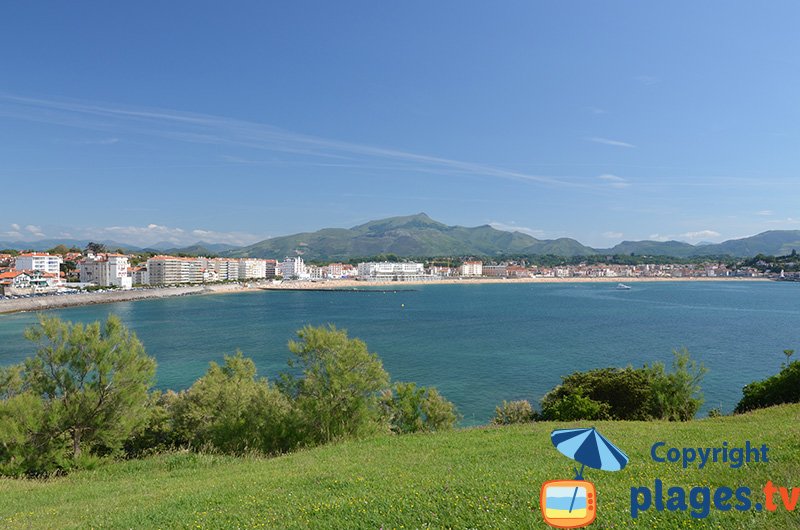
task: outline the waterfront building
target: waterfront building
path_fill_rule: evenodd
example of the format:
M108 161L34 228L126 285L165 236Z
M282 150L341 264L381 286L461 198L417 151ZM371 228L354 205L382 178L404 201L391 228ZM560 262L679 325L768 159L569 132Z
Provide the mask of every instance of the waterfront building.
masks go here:
M152 285L160 285L182 283L201 283L203 280L204 259L200 258L190 258L167 256L162 255L149 258L147 262L147 268L149 275L149 283Z
M243 258L239 260L238 279L242 280L247 279L261 279L266 278L266 261L262 259L248 258Z
M5 296L11 296L55 292L63 283L59 274L48 273L38 270L16 270L0 273L0 295Z
M58 275L60 272L60 266L64 259L59 255L51 255L48 253L33 252L22 254L16 257L15 264L15 270L35 270Z
M278 267L277 260L271 259L265 259L265 278L273 278L277 275Z
M92 283L101 286L116 286L125 289L131 289L134 280L128 275L129 265L129 261L127 256L120 254L107 254L92 255L77 263L81 283Z
M489 277L506 277L508 273L507 267L504 263L499 265L482 265L482 274Z
M130 275L132 279L132 283L135 285L147 285L150 283L149 278L149 274L146 266L138 266L130 269Z
M287 257L284 261L280 263L280 268L281 274L284 279L307 279L309 276L302 258L298 257L291 258Z
M465 261L460 268L460 276L482 276L483 272L483 265L481 261Z
M407 262L364 262L358 264L358 275L359 279L370 281L409 281L430 280L435 278L433 275L425 274L423 263Z
M325 267L324 274L326 278L333 279L341 279L343 276L343 263L330 263Z

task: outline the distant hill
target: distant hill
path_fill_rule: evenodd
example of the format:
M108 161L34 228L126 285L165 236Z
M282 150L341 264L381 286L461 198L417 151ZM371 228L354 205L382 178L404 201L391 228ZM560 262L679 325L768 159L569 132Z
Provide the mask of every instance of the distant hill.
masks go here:
M773 255L789 255L793 249L800 252L800 230L774 230L765 232L749 237L731 240L720 243L706 243L695 245L677 241L660 242L656 241L625 241L610 249L597 251L603 254L621 254L656 255L676 257L711 256L721 256L750 257L758 254Z
M584 246L572 239L540 240L523 233L502 231L487 225L475 227L449 226L434 220L424 213L372 221L349 229L332 228L268 239L243 248L227 252L226 255L241 257L262 257L281 258L285 256L301 255L307 259L347 259L353 257L392 254L400 256L462 256L466 255L487 256L506 254L532 254L555 253L566 256L594 254L593 249Z
M282 259L286 256L300 255L309 260L339 260L388 254L407 257L460 256L539 255L549 254L565 257L596 255L615 255L664 256L680 258L712 256L752 257L758 254L775 255L788 255L794 250L800 251L800 230L774 230L747 237L714 244L706 242L695 245L679 241L624 241L611 248L597 249L586 246L571 238L540 240L522 232L498 230L488 225L473 227L451 226L434 220L424 213L414 215L395 217L373 221L350 228L331 228L267 239L246 247L238 247L222 243L199 242L185 247L176 247L174 243L160 242L143 249L112 241L100 241L110 250L120 248L130 251L147 251L166 254L217 255L236 257L256 257ZM61 244L84 249L89 241L48 239L34 242L0 242L0 249L8 248L20 250L46 250Z

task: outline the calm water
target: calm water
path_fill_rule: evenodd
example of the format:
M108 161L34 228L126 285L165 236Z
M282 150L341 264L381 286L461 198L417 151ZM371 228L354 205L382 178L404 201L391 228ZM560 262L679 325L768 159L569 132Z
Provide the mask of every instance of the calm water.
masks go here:
M208 362L239 349L256 361L260 374L275 379L289 356L286 343L302 325L332 322L366 341L371 350L379 354L393 379L435 386L458 406L466 425L487 422L502 399L529 399L534 403L571 371L606 366L642 365L658 359L670 364L672 349L684 346L710 369L703 384L707 408L718 406L729 412L739 399L743 385L779 371L785 348L800 350L800 284L765 282L677 282L673 283L634 283L632 291L617 291L614 284L431 285L397 293L307 292L260 292L210 296L196 296L82 307L53 311L66 320L90 322L114 313L135 331L158 363L158 387L179 389L187 387L206 370ZM36 320L33 314L0 315L0 364L16 362L32 353L32 346L22 338L22 330Z

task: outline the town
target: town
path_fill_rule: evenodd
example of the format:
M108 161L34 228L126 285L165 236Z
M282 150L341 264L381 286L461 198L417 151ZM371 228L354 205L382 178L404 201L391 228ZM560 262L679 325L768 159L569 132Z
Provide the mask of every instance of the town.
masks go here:
M788 279L782 273L751 266L723 264L718 262L680 263L609 264L584 262L555 266L534 265L515 260L496 262L475 259L459 260L431 260L426 263L415 261L367 261L354 264L338 262L323 264L305 263L301 256L287 257L283 260L254 258L203 257L159 255L145 257L135 254L71 249L63 252L25 252L15 255L8 253L0 254L0 296L9 297L107 289L128 289L152 286L166 286L231 282L272 282L357 280L367 282L408 281L419 282L448 279L504 278L508 279L537 278L569 279L616 278L620 280L638 278L722 278L727 277Z

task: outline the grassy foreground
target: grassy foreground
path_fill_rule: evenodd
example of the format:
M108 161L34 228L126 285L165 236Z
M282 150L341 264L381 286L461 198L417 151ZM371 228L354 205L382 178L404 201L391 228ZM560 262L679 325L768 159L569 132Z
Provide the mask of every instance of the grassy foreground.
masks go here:
M570 424L540 423L535 425L461 430L437 434L379 438L327 446L272 459L226 457L181 453L107 465L49 481L0 479L0 528L516 528L544 528L539 509L539 489L546 480L572 478L572 462L553 448L548 437L551 429L578 426ZM774 407L741 416L699 420L686 423L644 422L598 422L595 427L630 455L629 467L617 474L587 469L585 478L595 483L598 493L598 517L592 528L638 527L643 528L800 528L800 502L793 513L779 506L778 512L723 512L712 509L707 520L693 519L688 512L646 511L635 520L630 517L630 487L653 486L654 478L689 489L695 486L750 486L753 502L763 502L762 486L769 480L781 486L800 486L800 405ZM709 463L704 470L650 460L650 446L661 439L670 447L719 447L725 440L731 446L752 442L769 446L770 463L749 464L735 470L722 463Z

